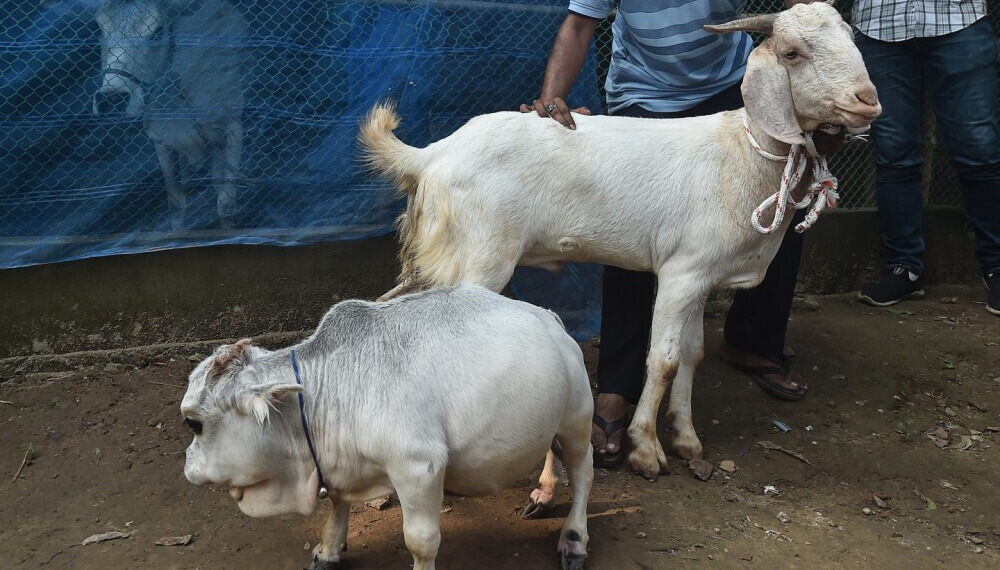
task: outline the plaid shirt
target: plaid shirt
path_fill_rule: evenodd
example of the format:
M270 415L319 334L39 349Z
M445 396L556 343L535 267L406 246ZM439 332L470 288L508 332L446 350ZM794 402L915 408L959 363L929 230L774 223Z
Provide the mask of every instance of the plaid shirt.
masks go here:
M863 34L878 40L892 42L902 41L918 37L935 37L955 32L965 28L987 15L987 0L856 0L852 9L852 24Z

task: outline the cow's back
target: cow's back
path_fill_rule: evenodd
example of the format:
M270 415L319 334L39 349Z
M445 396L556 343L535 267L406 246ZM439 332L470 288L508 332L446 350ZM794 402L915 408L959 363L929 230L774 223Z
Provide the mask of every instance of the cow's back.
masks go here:
M357 434L359 447L370 450L373 456L426 455L429 462L447 461L446 488L461 494L492 493L526 474L539 461L568 415L580 415L590 401L590 387L580 350L551 312L473 286L461 285L412 294L383 303L356 301L340 304L326 316L311 341L327 345L324 349L340 356L331 358L330 371L338 400L351 401L350 427Z

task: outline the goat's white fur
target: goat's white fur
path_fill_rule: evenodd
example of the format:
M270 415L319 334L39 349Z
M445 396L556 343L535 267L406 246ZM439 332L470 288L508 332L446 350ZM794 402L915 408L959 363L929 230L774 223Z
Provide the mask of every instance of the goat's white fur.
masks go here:
M400 222L402 272L397 287L382 297L389 298L409 290L468 281L499 291L505 286L517 264L553 268L566 261L590 261L656 273L658 281L646 383L629 431L634 447L629 457L633 469L651 480L666 466L666 457L656 437L656 409L673 379L669 411L675 434L673 449L686 458L701 456L702 446L692 425L690 402L693 372L703 356L703 306L713 288L757 286L779 246L790 218L771 236L752 231L748 219L755 206L778 189L784 165L764 159L749 145L744 129L744 112L756 139L770 152L782 155L823 122L864 130L881 110L848 26L830 5L819 3L799 5L770 18L771 35L751 56L743 88L747 109L694 118L663 120L576 115L576 131L533 115L510 112L475 117L452 135L421 149L406 146L392 132L399 120L391 106L376 106L361 126L360 140L373 167L391 178L410 195ZM712 29L732 32L748 19ZM808 178L796 189L800 197Z

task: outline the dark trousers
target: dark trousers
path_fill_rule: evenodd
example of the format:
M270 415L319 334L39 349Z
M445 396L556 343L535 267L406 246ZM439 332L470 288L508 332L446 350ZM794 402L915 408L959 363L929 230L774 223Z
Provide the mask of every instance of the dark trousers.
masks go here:
M624 396L631 404L638 401L644 384L657 277L651 273L625 270L605 265L603 275L601 337L598 368L598 392ZM756 288L737 292L726 319L724 336L728 345L746 352L779 361L783 359L786 327L797 277L802 246L802 236L792 229L804 216L806 210L800 210L796 214L762 283ZM744 106L738 84L690 109L672 113L656 113L634 106L618 111L615 115L652 118L672 118L705 115Z
M997 48L988 19L984 18L967 28L947 35L894 42L879 41L859 33L856 42L883 104L883 113L872 125L876 170L876 195L883 242L887 249L886 267L900 265L917 274L923 271L924 241L921 226L923 195L921 172L923 149L921 122L921 104L926 86L941 135L958 175L967 213L975 228L975 251L984 272L1000 269L1000 128L998 122Z

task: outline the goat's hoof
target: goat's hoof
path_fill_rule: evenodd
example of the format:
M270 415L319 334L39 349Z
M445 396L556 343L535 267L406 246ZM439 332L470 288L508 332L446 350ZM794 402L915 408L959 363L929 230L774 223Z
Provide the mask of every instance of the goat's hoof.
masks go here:
M561 570L584 570L586 559L586 555L574 554L560 553Z
M674 453L681 458L689 460L702 458L703 454L703 447L697 436L693 435L688 437L680 436L675 437L671 444L671 447Z
M637 449L629 455L629 461L632 471L638 474L650 482L655 482L663 470L655 453L645 453Z
M339 560L321 560L316 556L314 556L312 565L307 569L303 570L338 570L344 567L343 561Z
M530 499L523 508L521 512L521 517L528 520L541 518L547 510L547 506L543 504Z

